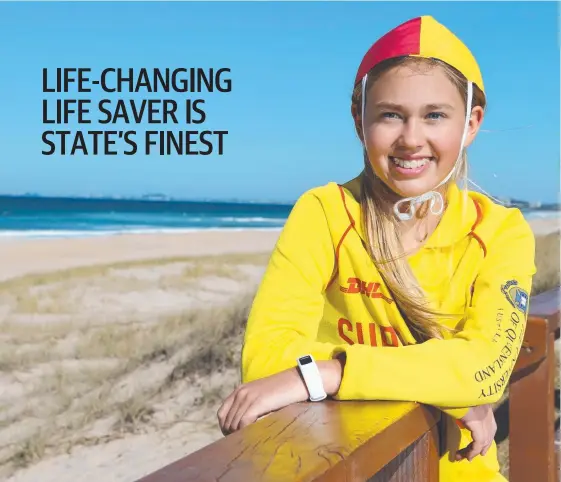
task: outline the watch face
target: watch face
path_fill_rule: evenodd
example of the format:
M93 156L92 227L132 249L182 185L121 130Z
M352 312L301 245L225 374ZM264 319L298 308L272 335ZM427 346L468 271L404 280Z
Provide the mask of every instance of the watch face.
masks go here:
M312 363L312 358L308 355L309 356L304 356L299 359L301 365L304 365Z

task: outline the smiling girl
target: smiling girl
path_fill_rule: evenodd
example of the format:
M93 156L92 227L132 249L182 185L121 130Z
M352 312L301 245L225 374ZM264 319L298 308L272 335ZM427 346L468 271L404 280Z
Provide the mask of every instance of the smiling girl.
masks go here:
M440 462L440 481L505 481L500 474L494 438L496 427L491 405L501 398L519 353L525 329L534 263L534 236L519 210L502 207L485 195L467 190L467 148L473 143L483 120L487 100L479 67L470 51L455 35L428 15L403 23L383 36L367 51L356 74L351 111L364 153L364 170L354 179L342 185L332 183L311 189L298 199L277 242L248 319L242 355L242 384L224 401L217 414L224 434L237 430L266 414L293 403L330 397L336 400L389 400L412 401L436 406L443 411L445 451Z

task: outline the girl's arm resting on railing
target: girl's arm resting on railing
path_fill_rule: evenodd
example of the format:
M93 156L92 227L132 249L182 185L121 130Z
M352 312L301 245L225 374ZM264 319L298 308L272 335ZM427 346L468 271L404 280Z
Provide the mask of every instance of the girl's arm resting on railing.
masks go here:
M248 322L242 355L242 378L245 382L265 377L295 366L297 357L311 352L317 360L330 360L344 352L346 359L343 376L335 399L409 400L436 406L460 419L471 406L493 403L500 399L515 363L525 328L526 315L512 306L501 289L506 283L514 280L524 292L529 293L534 269L533 261L534 237L525 223L517 223L497 241L501 249L490 249L485 265L474 286L473 300L462 329L453 338L445 340L431 340L425 343L397 348L389 347L372 348L365 345L336 345L314 341L323 311L323 290L332 273L335 260L332 243L321 204L313 195L304 195L296 204L282 232L254 302ZM502 317L500 324L496 321L500 313Z
M534 259L534 235L520 214L513 214L509 229L503 229L490 246L483 266L474 284L471 304L468 308L463 326L452 338L443 340L433 339L421 344L407 346L394 350L388 347L372 350L362 345L335 348L334 353L346 352L345 372L336 399L369 398L375 394L379 399L400 400L411 400L441 407L462 407L489 404L500 400L515 365L524 336L529 306L532 277L535 272ZM385 368L366 380L362 377L356 376L364 366L377 366Z

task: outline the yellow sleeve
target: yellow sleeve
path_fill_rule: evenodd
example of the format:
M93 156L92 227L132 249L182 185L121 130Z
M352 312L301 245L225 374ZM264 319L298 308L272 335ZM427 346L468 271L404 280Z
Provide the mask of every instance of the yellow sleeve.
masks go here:
M298 357L310 353L318 360L330 360L335 345L315 341L324 306L323 292L334 270L335 253L325 214L318 198L308 191L297 200L286 222L277 242L254 300L247 323L242 354L242 379L244 383L271 375L295 366Z
M534 258L535 240L531 230L519 211L515 211L508 223L495 238L488 250L487 257L474 285L473 297L460 331L451 338L443 340L432 339L422 344L405 346L398 349L390 347L379 347L373 350L366 346L338 347L334 353L346 352L345 373L336 399L357 399L407 400L438 406L439 408L468 407L497 402L503 394L518 356L525 332L532 278L535 272ZM358 375L361 367L380 367L374 370L374 376L367 377Z

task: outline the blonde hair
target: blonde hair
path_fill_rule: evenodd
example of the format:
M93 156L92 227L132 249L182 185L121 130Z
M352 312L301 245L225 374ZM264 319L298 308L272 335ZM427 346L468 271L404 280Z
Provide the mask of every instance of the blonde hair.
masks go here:
M365 247L376 265L413 335L419 343L431 338L442 338L442 330L451 330L438 322L439 318L450 316L430 308L425 294L415 277L403 252L398 221L393 212L395 194L374 172L365 151L364 158L365 167L361 177L361 188L360 201L362 209L362 221L367 241ZM365 91L385 72L392 68L403 65L415 67L441 67L457 88L465 101L467 94L467 79L457 70L440 60L415 57L400 57L387 60L374 67L368 74L368 84ZM467 157L464 149L454 174L443 188L447 189L452 182L464 181L463 194L467 195ZM472 107L480 106L485 110L486 100L482 91L474 84ZM361 84L353 90L352 103L352 111L360 116L361 96ZM420 214L427 209L423 207Z

